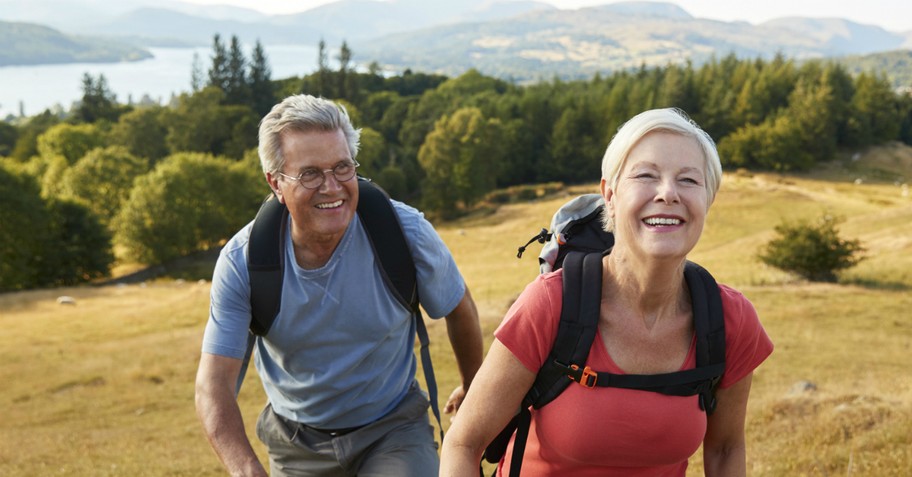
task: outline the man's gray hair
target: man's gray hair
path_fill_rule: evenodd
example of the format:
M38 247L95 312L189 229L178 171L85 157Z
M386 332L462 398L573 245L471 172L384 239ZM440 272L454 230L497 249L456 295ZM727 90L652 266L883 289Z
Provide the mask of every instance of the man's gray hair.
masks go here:
M264 116L259 125L259 143L258 150L262 168L265 173L273 174L283 169L285 161L281 147L282 135L288 131L306 132L311 131L328 131L341 130L345 136L352 159L356 158L359 149L360 129L355 129L344 106L325 99L303 94L288 97L273 107L271 111Z

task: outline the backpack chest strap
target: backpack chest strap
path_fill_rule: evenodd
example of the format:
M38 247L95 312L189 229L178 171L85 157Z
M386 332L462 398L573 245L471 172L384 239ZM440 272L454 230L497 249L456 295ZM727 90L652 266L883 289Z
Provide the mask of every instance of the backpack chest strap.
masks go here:
M567 365L555 361L554 365L565 369L569 379L587 388L602 387L609 387L644 390L668 395L681 396L697 395L712 389L721 377L724 370L724 362L702 367L669 373L649 375L637 374L619 374L595 371L588 366L581 367L575 364Z

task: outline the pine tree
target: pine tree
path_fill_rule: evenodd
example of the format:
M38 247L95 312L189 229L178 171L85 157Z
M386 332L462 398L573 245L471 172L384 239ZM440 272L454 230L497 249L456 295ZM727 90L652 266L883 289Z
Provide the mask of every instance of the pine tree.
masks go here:
M195 93L203 88L203 75L201 61L198 53L194 51L191 69L191 91Z
M227 91L229 82L228 73L228 54L226 48L222 42L219 34L215 34L213 38L213 53L211 57L211 65L208 74L208 81L207 86L215 86L223 91Z
M352 99L353 92L350 87L350 74L351 70L350 65L352 58L352 52L345 41L343 41L339 55L337 58L340 64L339 69L339 73L337 79L337 97L340 99Z
M237 36L232 36L231 40L227 66L227 84L224 90L226 94L225 100L226 104L232 104L241 105L248 104L248 99L249 95L247 81L246 67L247 63L242 50Z
M118 116L118 110L116 102L116 96L109 88L105 76L101 73L97 79L92 77L89 73L84 73L82 81L83 96L76 112L78 117L82 122L89 123L93 123L99 120L103 120L116 121Z
M251 103L252 109L256 112L258 116L262 116L269 112L276 101L273 85L271 79L271 70L263 47L258 39L252 53L250 67L248 77Z
M329 86L330 88L329 79L330 73L328 65L328 58L325 41L321 37L321 39L318 45L318 63L317 82L315 94L324 97L329 97Z

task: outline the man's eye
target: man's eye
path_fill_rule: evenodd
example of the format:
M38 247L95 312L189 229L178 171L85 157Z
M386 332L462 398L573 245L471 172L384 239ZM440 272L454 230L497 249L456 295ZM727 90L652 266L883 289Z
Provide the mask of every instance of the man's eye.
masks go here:
M309 169L304 171L301 173L301 179L305 180L312 179L318 176L319 174L318 170L313 169Z

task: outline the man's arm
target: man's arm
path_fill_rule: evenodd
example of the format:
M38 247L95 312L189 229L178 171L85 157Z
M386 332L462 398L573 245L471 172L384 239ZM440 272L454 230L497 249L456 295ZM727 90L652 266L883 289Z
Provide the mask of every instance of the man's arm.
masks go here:
M241 360L203 352L197 374L195 400L197 413L202 422L207 438L221 461L231 476L251 476L266 477L267 473L257 457L246 435L240 410L236 400L235 389L242 362Z
M460 406L471 383L483 360L483 342L477 310L467 286L461 302L446 316L447 333L455 356L462 381L462 385L456 388L450 396L444 408L444 413L451 413L457 411Z

